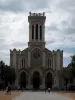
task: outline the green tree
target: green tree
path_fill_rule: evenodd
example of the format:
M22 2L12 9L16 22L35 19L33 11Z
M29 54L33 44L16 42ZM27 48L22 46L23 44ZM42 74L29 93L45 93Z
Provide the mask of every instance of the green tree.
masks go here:
M68 82L72 80L72 78L71 71L69 67L64 67L62 71L62 74L64 79L64 83L66 87L66 91L67 89Z
M4 73L5 63L2 61L0 61L0 75L2 80L4 77Z
M15 80L16 76L15 74L15 70L9 66L6 65L5 68L4 72L5 72L4 76L6 81L6 84L11 83L9 84L13 84Z
M71 73L74 79L75 77L75 55L71 56L71 61L70 65L71 69Z
M9 67L11 66L5 65L6 64L2 61L0 61L0 73L1 79L5 82L5 86L9 85L8 84L8 83L13 84L15 80L16 77L14 68Z

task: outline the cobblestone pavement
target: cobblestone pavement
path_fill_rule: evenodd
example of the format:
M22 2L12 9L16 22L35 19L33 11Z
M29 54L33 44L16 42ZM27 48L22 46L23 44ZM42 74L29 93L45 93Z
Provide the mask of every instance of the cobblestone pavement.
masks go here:
M45 92L47 93L43 92L22 92L20 96L15 97L13 100L72 100L68 98L63 96L58 95L52 92L51 93Z

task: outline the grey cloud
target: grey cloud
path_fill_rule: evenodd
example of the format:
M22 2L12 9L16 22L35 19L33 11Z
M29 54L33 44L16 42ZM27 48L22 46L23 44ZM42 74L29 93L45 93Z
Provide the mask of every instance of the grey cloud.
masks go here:
M27 43L23 41L24 42L18 42L20 41L16 42L15 42L11 44L11 46L18 47L22 47L27 46Z
M69 28L71 27L64 29L64 33L68 34L72 35L70 34L75 34L75 28Z
M56 24L51 24L51 25L47 27L46 26L47 30L52 31L58 31L59 30Z
M48 1L49 0L40 0L42 1L38 0L11 0L11 2L8 1L8 3L5 2L3 5L1 2L0 7L0 9L6 11L11 11L18 12L23 11L27 11L35 9L37 10L37 7L39 9L47 7Z
M0 43L0 52L8 52L10 49L10 45L8 44L2 43L4 44Z
M0 56L7 56L8 57L9 56L9 52L0 52Z
M59 4L58 2L58 7L61 9L72 13L75 12L75 1L73 0L60 0Z
M5 40L2 38L0 38L0 43L3 44Z
M23 9L23 5L25 5L21 3L22 5L22 7L20 7L20 2L19 2L16 0L17 1L11 0L11 2L8 2L8 5L5 1L6 4L2 5L4 4L0 4L0 9L6 11L16 11L14 12L18 11L22 11ZM18 0L20 1L22 0Z
M74 26L75 22L75 19L71 20L71 19L67 21L62 21L60 24L62 28L61 30L60 30L62 34L65 34L68 35L66 34L70 35L75 34L75 24Z
M52 44L56 41L54 40L48 40L50 41L46 41L46 45L51 44Z

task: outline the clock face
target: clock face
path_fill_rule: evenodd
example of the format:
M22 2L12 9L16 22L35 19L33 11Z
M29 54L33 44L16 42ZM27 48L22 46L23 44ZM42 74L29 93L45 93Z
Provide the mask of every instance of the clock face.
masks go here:
M38 51L37 51L33 53L34 58L36 59L40 58L40 55Z

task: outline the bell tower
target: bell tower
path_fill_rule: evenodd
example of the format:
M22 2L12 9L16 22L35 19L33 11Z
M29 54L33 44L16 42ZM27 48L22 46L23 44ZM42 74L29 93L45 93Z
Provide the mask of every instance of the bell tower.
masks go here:
M44 12L42 13L33 13L29 12L28 20L29 24L29 39L28 46L31 47L38 46L45 47L45 23L46 17Z

